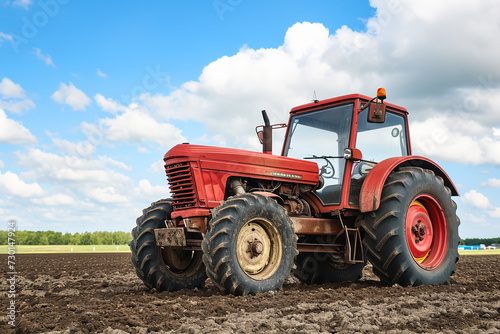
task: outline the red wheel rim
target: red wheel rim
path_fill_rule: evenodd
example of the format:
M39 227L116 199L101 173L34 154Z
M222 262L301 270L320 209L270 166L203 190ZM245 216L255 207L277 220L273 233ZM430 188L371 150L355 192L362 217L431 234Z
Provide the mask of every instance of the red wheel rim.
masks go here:
M432 196L426 195L418 195L411 203L408 209L406 219L406 236L410 251L416 263L421 267L428 270L432 270L440 265L444 258L446 253L448 240L447 239L447 233L446 220L442 209L440 205Z

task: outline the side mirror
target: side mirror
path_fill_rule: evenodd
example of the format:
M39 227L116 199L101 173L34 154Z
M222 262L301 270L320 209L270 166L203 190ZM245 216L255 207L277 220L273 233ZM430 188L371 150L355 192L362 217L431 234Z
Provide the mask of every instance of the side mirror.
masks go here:
M374 103L370 103L369 113L368 114L368 122L373 123L384 123L385 121L386 109L386 105L381 102L379 103L378 101Z
M376 165L373 163L366 163L362 165L360 169L360 174L363 176L367 175L373 168Z
M386 92L384 88L379 88L377 91L377 96L372 99L361 108L358 112L361 112L369 106L369 111L367 121L371 123L384 123L385 121L386 110L386 106L383 102L386 98Z

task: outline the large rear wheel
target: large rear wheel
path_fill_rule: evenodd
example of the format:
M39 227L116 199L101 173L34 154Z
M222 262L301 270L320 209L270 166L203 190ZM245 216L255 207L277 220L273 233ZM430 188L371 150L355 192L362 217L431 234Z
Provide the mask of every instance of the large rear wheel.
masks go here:
M365 234L364 243L368 251L368 258L373 265L375 274L384 282L391 285L397 283L403 286L414 285L430 285L445 284L450 282L450 276L455 272L455 264L458 260L458 228L460 221L456 214L456 205L451 198L451 193L440 177L435 175L432 171L415 167L404 167L390 174L384 186L379 209L365 216L364 221Z
M209 276L222 292L238 295L244 295L270 291L279 290L288 277L293 266L296 253L296 237L290 220L287 215L285 210L272 199L260 195L250 194L244 194L231 198L222 204L214 212L202 244L204 254L203 259Z
M137 274L144 282L147 288L154 288L158 291L174 291L199 287L203 285L207 277L205 271L205 267L202 260L202 251L187 251L179 248L167 247L160 247L156 245L154 229L159 228L163 228L166 226L165 221L170 218L172 207L170 200L161 200L154 203L149 207L143 210L143 215L137 219L137 225L132 232L133 239L130 245L132 263L136 269Z

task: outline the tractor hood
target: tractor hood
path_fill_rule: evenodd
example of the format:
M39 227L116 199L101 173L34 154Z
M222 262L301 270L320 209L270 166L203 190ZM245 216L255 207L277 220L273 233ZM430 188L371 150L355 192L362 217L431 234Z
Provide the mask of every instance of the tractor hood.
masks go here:
M317 164L315 162L238 149L224 148L217 147L185 144L180 144L175 146L165 154L164 159L166 167L176 163L189 162L193 168L201 170L205 175L208 171L211 176L212 182L214 177L224 182L229 176L247 177L315 185L319 182L319 172Z

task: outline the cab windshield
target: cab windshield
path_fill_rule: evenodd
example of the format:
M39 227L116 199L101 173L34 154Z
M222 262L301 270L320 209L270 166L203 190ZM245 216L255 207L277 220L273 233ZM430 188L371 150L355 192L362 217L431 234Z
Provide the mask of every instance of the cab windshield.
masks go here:
M300 159L309 159L317 163L321 175L325 182L324 186L315 192L324 204L340 204L342 191L342 183L345 171L346 161L343 157L343 150L349 146L349 140L354 104L350 103L333 107L293 116L290 123L291 127L287 144L284 151L284 155L290 157Z

